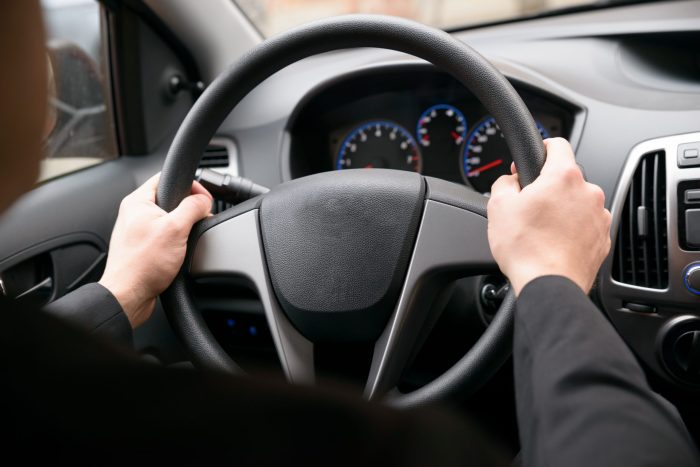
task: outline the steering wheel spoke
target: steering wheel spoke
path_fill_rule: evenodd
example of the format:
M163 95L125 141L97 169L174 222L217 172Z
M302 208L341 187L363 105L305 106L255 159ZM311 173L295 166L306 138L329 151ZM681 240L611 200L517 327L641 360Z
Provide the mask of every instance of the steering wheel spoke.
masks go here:
M398 303L386 327L376 343L369 375L365 390L365 396L370 399L382 396L395 387L402 373L432 325L442 307L439 298L447 286L457 278L496 270L497 266L491 254L486 235L487 219L479 213L432 199L427 199L415 245Z
M189 271L192 276L230 275L244 277L251 281L259 295L282 367L289 381L298 384L313 384L315 379L313 355L313 344L296 330L281 310L272 290L262 249L258 209L252 209L211 226L199 235L194 246Z

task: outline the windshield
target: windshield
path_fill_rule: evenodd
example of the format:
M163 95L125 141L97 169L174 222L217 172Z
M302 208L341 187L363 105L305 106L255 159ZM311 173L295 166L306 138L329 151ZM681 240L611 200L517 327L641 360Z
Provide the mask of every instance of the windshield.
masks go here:
M596 0L234 0L266 38L303 23L330 16L354 13L369 13L395 15L415 20L425 24L444 29L451 29L481 23L506 20L538 14L557 9L596 4L602 4Z

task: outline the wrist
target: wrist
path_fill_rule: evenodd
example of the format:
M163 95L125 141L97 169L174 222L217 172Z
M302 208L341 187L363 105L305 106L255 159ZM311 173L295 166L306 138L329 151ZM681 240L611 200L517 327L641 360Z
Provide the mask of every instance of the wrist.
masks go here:
M156 297L145 297L138 293L136 289L122 283L122 281L115 281L104 275L98 283L107 289L115 298L122 308L130 324L134 329L144 323L155 307Z
M587 294L592 286L592 282L587 279L581 271L578 271L574 268L569 268L558 266L545 267L539 266L521 267L512 274L508 275L510 281L516 296L531 282L539 278L547 276L560 276L568 279L577 285L583 292Z

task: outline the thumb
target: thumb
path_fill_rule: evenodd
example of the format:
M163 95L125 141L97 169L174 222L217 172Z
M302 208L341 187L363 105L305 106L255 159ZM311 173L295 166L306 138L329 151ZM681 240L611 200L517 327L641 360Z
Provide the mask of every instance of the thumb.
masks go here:
M194 194L187 197L171 212L166 216L170 216L177 220L179 225L185 226L186 225L189 230L193 224L209 215L211 210L212 202L211 198L204 194L200 193L201 194Z

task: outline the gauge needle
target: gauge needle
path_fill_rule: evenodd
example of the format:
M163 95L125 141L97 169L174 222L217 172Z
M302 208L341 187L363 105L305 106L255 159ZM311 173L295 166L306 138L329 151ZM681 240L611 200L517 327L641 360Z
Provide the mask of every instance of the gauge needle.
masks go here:
M494 161L484 165L480 167L470 171L467 176L471 176L476 175L482 172L498 166L503 163L503 159L498 159Z
M461 136L454 131L453 132L452 130L451 135L454 138L452 139L458 140L460 137Z
M363 168L374 168L374 167L373 163L370 163L368 164Z

